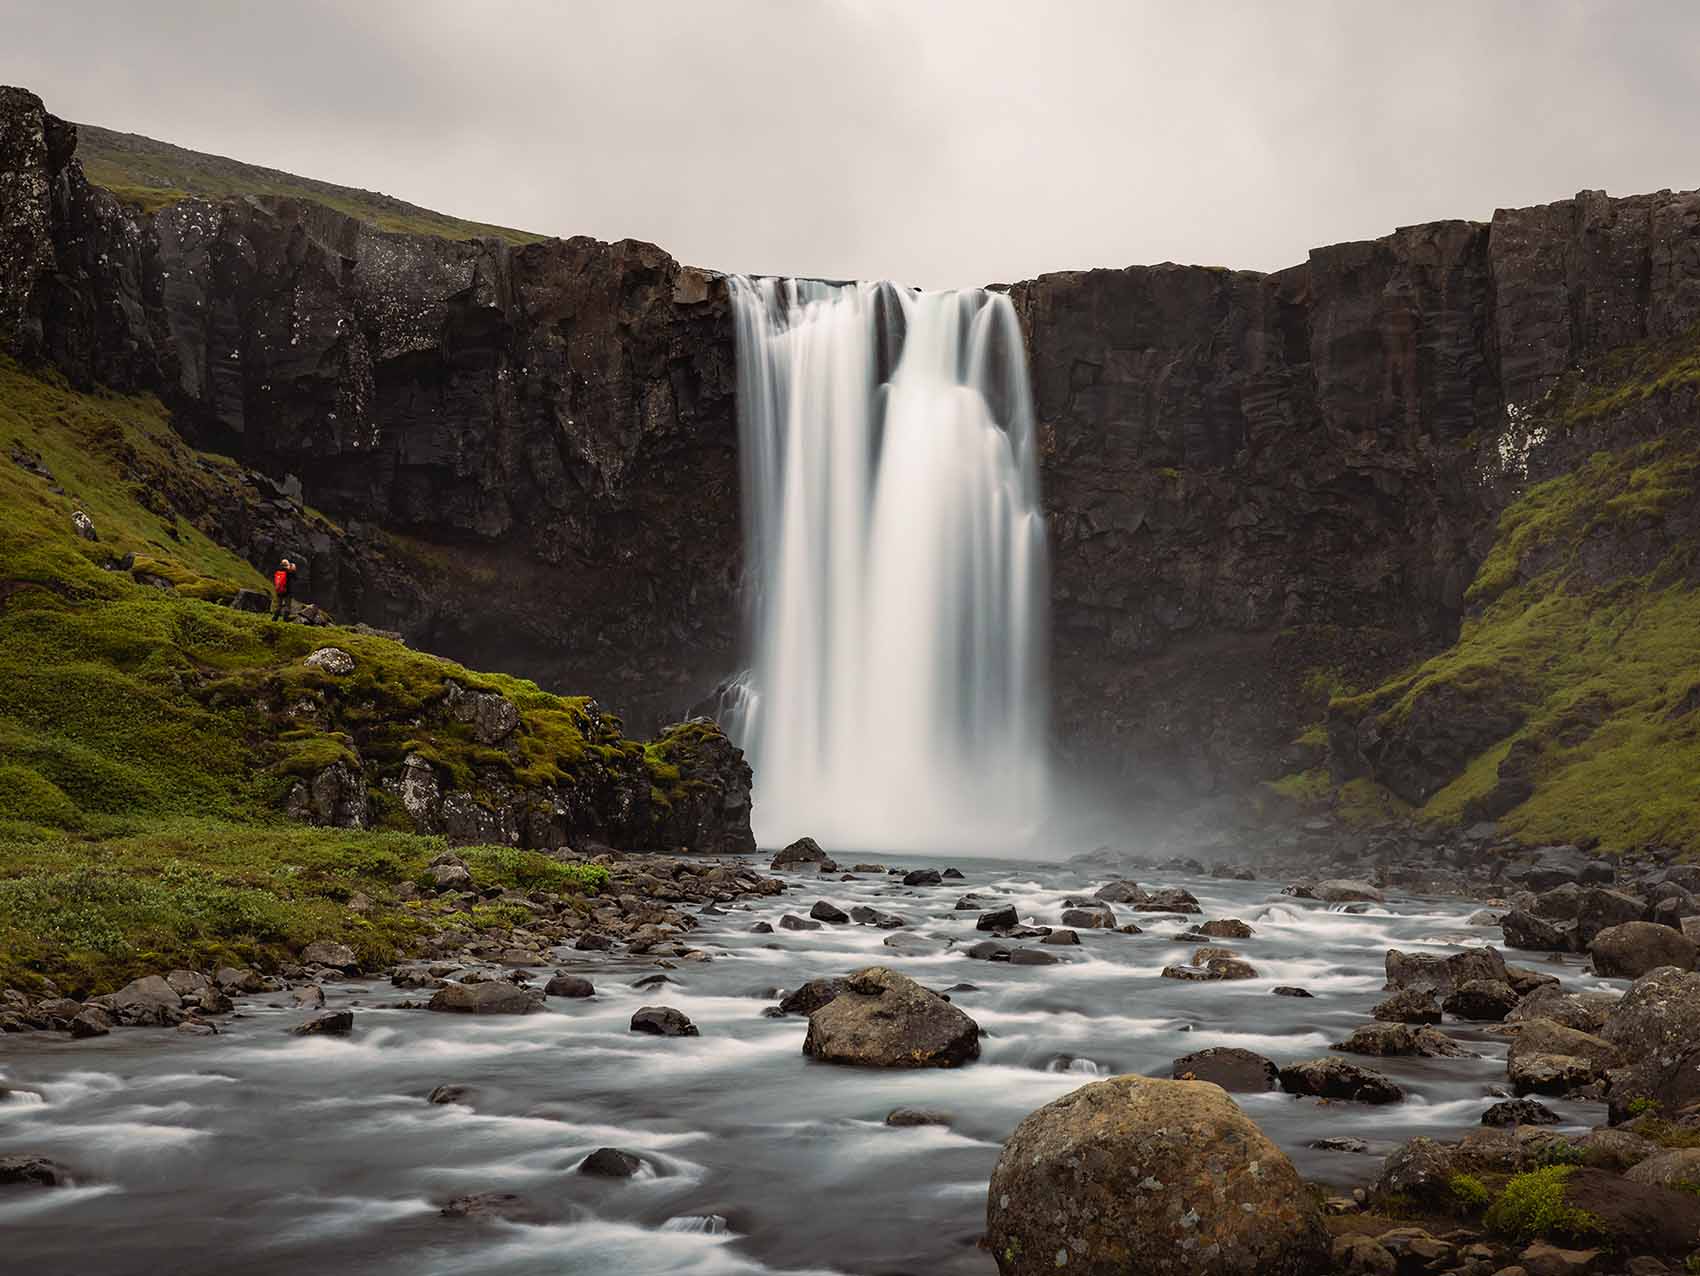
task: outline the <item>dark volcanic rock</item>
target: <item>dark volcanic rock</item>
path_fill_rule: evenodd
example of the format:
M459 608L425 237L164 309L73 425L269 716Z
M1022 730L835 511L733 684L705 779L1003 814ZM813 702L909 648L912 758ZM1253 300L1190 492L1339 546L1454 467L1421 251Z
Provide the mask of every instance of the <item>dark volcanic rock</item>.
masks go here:
M696 1025L683 1013L672 1007L643 1007L634 1013L630 1022L630 1031L650 1035L669 1037L692 1037L700 1035Z
M0 1156L0 1186L25 1186L50 1187L66 1185L71 1182L70 1172L62 1165L42 1157L26 1155Z
M545 995L572 998L586 998L594 996L595 991L592 982L585 978L565 973L557 973L549 980L544 989Z
M869 967L849 977L845 992L812 1014L802 1053L822 1062L884 1068L956 1067L980 1057L979 1030L974 1021L939 995L884 967Z
M1497 1102L1489 1107L1482 1115L1481 1124L1490 1127L1516 1126L1521 1124L1534 1125L1560 1124L1560 1117L1545 1105L1535 1100L1523 1098Z
M1402 1101L1405 1093L1395 1082L1381 1074L1335 1058L1318 1058L1289 1065L1280 1069L1281 1086L1288 1093L1332 1099L1352 1100L1372 1104L1388 1104Z
M1375 1019L1393 1023L1412 1024L1439 1024L1442 1020L1442 1009L1430 989L1400 989L1376 1005L1371 1012Z
M813 920L838 924L844 924L850 921L850 916L836 906L825 900L819 900L812 907L809 915Z
M816 920L800 918L792 914L785 914L780 917L779 925L781 929L796 931L815 930L822 929L822 923Z
M578 1167L578 1173L599 1177L614 1178L630 1178L637 1174L644 1164L640 1157L615 1148L604 1147L597 1149L585 1157Z
M976 921L976 930L987 931L1005 930L1019 925L1019 917L1014 905L1007 905L997 909L982 913Z
M528 1014L543 1009L543 993L501 980L474 984L448 983L434 993L429 1003L429 1009L444 1012L478 1014Z
M350 1010L339 1010L322 1014L296 1026L291 1031L296 1036L318 1035L345 1035L353 1031L354 1023L354 1013Z
M809 1015L834 999L843 992L846 986L846 980L838 978L817 978L803 984L785 995L779 1002L779 1009L786 1015Z
M1470 948L1443 958L1425 954L1407 954L1395 949L1389 950L1384 958L1388 989L1425 989L1441 994L1449 993L1463 984L1476 980L1507 981L1507 972L1502 956L1492 948Z
M903 878L903 884L907 886L932 885L940 885L943 879L939 871L930 869L922 869L908 872Z
M893 1127L914 1127L935 1125L949 1127L952 1123L953 1117L947 1112L940 1110L909 1107L898 1107L888 1113L885 1119L885 1124Z
M812 863L820 863L827 860L827 855L813 838L806 836L798 839L784 848L775 855L770 864L770 868L777 869Z
M1197 1080L1213 1083L1231 1092L1263 1092L1279 1089L1279 1074L1276 1065L1265 1057L1246 1050L1228 1047L1220 1047L1198 1051L1175 1060L1171 1066L1171 1077L1178 1080Z
M1443 1011L1463 1019L1476 1021L1501 1022L1514 1009L1520 999L1515 990L1502 980L1478 979L1466 982L1450 993L1442 1004Z

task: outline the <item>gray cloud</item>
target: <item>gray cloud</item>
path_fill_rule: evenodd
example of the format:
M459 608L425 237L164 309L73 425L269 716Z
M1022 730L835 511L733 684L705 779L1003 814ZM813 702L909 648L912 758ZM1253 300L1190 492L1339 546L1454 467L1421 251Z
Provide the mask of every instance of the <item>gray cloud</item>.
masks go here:
M1692 143L1700 117L1700 8L1687 0L1461 0L1429 3L1305 0L1285 4L986 0L476 0L266 4L9 1L0 7L0 80L35 88L57 113L541 232L652 239L686 261L723 269L849 277L889 276L933 286L1016 279L1046 270L1173 260L1272 270L1296 262L1314 244L1381 235L1397 225L1561 198L1587 186L1621 193L1698 184Z

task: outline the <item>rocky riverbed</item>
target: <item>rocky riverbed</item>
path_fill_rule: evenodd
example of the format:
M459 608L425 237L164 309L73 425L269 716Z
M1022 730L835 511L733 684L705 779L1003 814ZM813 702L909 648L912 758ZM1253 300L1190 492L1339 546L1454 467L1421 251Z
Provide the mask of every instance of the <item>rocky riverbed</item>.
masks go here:
M1501 948L1503 913L1606 906L1590 890L1649 901L1664 867L1607 885L1581 856L1567 882L1532 876L1543 860L1516 867L1503 887L1543 889L1497 902L1418 894L1387 880L1259 878L1255 867L1196 874L1190 866L961 860L824 866L805 845L782 862L621 857L597 906L451 944L391 971L352 973L334 952L277 972L169 972L110 1007L117 1019L151 993L159 1024L75 1038L64 1027L0 1037L0 1178L0 1216L10 1256L30 1270L221 1272L869 1272L985 1273L1028 1269L987 1246L1030 1224L987 1206L1005 1140L1038 1109L1109 1076L1178 1077L1209 1101L1158 1105L1218 1134L1248 1119L1304 1188L1305 1204L1258 1253L1350 1271L1498 1271L1528 1247L1489 1230L1452 1196L1458 1175L1498 1186L1517 1171L1565 1164L1620 1184L1680 1139L1699 1032L1700 978L1666 967L1632 981L1593 974L1576 942L1525 955ZM1569 1269L1537 1253L1525 1270L1617 1270L1598 1257ZM35 1000L8 1013L70 1024ZM1641 1133L1604 1132L1612 1104ZM1680 1272L1685 1257L1661 1242L1658 1259Z

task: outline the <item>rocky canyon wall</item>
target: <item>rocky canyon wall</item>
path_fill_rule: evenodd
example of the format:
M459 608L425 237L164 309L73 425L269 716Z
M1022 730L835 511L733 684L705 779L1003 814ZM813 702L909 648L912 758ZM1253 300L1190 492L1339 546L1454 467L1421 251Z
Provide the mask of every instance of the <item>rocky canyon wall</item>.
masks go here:
M264 197L182 202L145 217L87 184L74 157L75 133L22 90L0 92L0 350L56 364L74 381L157 391L195 443L240 456L343 523L342 540L308 548L310 594L444 654L598 695L640 730L687 707L735 667L740 557L732 331L724 282L647 244L570 239L516 247L382 232L313 203ZM1294 735L1321 718L1329 690L1364 685L1453 638L1496 514L1521 483L1571 444L1531 428L1530 410L1569 366L1613 348L1700 324L1700 196L1668 193L1622 199L1587 193L1553 205L1402 229L1382 239L1315 250L1306 263L1272 275L1170 265L1047 275L1011 288L1027 337L1043 439L1043 493L1054 527L1056 727L1077 767L1109 773L1126 792L1196 798L1308 763Z

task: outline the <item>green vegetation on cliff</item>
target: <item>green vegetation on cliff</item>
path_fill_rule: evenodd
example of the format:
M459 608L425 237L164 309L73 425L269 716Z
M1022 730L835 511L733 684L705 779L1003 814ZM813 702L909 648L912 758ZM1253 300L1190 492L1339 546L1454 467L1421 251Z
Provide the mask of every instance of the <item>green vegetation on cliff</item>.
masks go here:
M90 125L78 125L78 155L89 181L110 191L119 199L149 213L189 197L216 201L232 196L261 195L309 200L335 209L383 230L460 239L493 237L515 245L542 241L545 236L446 215L382 194L328 183Z
M455 922L446 905L403 898L447 841L417 831L396 784L407 757L426 758L441 789L463 795L463 809L539 790L581 804L593 826L602 804L658 792L665 805L704 783L690 770L706 724L687 723L650 745L624 738L619 722L585 698L553 695L522 679L470 671L369 630L277 622L227 605L240 589L265 590L261 573L215 539L218 511L244 480L239 466L186 448L153 398L84 393L0 359L0 987L53 978L67 991L100 992L148 970L229 962L273 965L315 939L338 939L374 962L397 954L426 932ZM478 891L579 895L606 880L602 870L510 846L481 846L462 852ZM373 828L307 828L286 820L284 811L341 762ZM519 924L525 906L496 900L471 920L486 927ZM303 663L319 647L336 647L353 657L353 670L338 674ZM78 533L75 514L86 514L97 539ZM480 720L478 709L497 712L497 727Z
M1700 341L1620 351L1608 366L1563 382L1544 409L1547 430L1568 430L1652 399L1672 426L1658 437L1594 452L1566 473L1533 485L1500 516L1495 539L1467 593L1468 612L1456 645L1368 692L1330 703L1330 752L1336 767L1359 768L1418 805L1418 818L1445 824L1495 818L1504 832L1531 844L1596 839L1609 850L1659 845L1700 851L1700 433L1694 429L1692 384L1700 383Z

